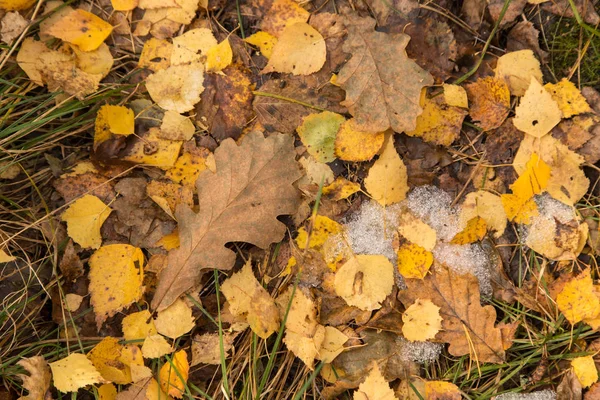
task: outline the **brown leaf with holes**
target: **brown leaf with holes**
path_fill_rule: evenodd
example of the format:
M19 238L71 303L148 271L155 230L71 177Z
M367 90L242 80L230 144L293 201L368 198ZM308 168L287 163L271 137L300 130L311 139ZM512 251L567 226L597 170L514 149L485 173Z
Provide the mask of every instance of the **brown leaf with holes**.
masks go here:
M198 178L196 185L201 206L198 213L185 206L178 207L175 214L179 224L180 247L169 252L167 266L161 273L152 305L154 309L164 309L186 291L197 285L204 270L214 268L228 270L234 265L235 253L224 246L229 242L249 242L262 248L282 239L285 232L285 225L277 220L278 215L295 213L299 203L298 191L291 185L302 175L294 158L293 139L289 135L273 135L265 139L262 133L254 132L244 136L239 146L232 139L224 140L215 152L216 173L206 172Z
M440 314L442 318L442 330L436 335L436 339L450 344L448 351L455 356L470 355L472 359L481 362L502 363L505 358L501 329L495 325L496 317L496 312L493 306L481 306L478 280L471 274L460 275L444 266L437 264L429 275L422 280L416 279L406 279L407 290L399 292L398 297L407 308L418 299L429 299L440 308Z

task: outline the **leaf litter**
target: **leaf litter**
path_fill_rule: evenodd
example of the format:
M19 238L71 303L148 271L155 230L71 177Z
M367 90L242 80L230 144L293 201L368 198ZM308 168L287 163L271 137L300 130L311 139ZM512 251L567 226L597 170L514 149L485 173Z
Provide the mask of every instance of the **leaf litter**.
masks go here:
M600 311L593 235L597 235L596 167L590 162L600 158L600 125L591 91L562 76L549 77L534 25L526 20L511 28L517 15L539 6L516 2L503 14L500 2L464 2L462 15L468 20L485 11L508 33L509 52L485 60L473 77L466 73L464 61L482 48L464 40L461 24L452 25L428 6L407 2L317 5L289 0L225 2L151 1L107 1L96 8L49 3L37 37L18 38L29 22L31 1L2 1L2 41L15 47L14 61L38 92L49 91L61 102L71 96L83 101L119 79L138 88L120 101L107 100L94 110L90 162L60 156L50 204L66 228L60 266L64 299L52 301L53 315L91 306L91 318L78 317L72 331L103 337L85 354L71 349L67 354L26 357L18 362L29 374L19 376L31 399L45 398L51 386L64 393L94 386L102 398L182 398L201 387L229 398L227 382L198 377L231 367L251 349L281 341L298 367L312 370L325 399L346 393L356 399L437 398L459 399L462 391L475 399L482 394L469 375L522 362L513 344L531 340L531 327L549 317L559 329L599 329ZM572 355L554 365L569 371L560 383L549 380L538 386L533 368L486 391L485 398L555 399L570 391L591 399L598 377L595 353L588 355L595 336L568 341ZM0 263L16 262L20 250L3 242ZM459 358L469 362L468 372L457 378L452 365ZM528 303L532 283L535 295L545 294L544 306ZM282 385L295 381L288 368ZM126 58L134 68L124 67L117 56ZM0 179L11 181L20 175L16 172Z

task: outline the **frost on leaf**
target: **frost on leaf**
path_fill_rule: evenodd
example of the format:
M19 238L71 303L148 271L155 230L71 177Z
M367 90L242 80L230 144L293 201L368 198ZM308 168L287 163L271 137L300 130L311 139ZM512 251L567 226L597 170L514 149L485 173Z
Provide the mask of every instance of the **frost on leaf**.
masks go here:
M215 152L216 173L205 172L198 178L196 185L201 206L198 214L184 206L178 208L175 214L178 221L181 244L179 248L169 251L167 267L160 274L158 286L152 302L152 308L164 309L183 293L198 283L203 270L214 268L228 270L234 265L235 253L224 247L225 243L236 241L252 243L262 248L282 239L286 226L277 220L277 216L295 213L299 202L298 193L292 185L301 175L294 157L293 138L285 135L273 135L265 139L261 133L254 132L244 136L239 146L231 139L224 140Z

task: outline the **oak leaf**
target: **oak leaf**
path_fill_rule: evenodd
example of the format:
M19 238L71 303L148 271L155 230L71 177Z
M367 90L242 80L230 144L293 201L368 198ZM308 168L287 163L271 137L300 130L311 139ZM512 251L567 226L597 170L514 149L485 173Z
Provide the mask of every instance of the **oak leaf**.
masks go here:
M436 335L437 339L450 344L449 349L450 354L457 356L469 354L480 362L491 362L498 363L504 361L505 355L503 347L501 330L495 326L496 312L494 308L489 305L482 307L480 303L479 286L477 278L470 274L459 275L443 265L436 265L432 273L422 280L416 279L407 279L406 283L409 289L399 292L398 297L405 306L412 305L418 298L427 298L440 308L440 314L442 318L442 330Z
M30 375L20 374L18 376L23 382L22 386L30 393L19 398L23 400L44 400L46 393L49 388L51 380L51 373L48 365L43 356L36 356L28 358L24 358L16 363L23 367Z
M277 220L278 215L295 213L299 202L298 193L292 184L300 177L300 171L294 158L293 137L285 135L273 135L265 139L261 133L253 132L244 137L239 146L231 139L224 140L215 152L216 173L206 172L200 175L196 183L201 210L197 213L182 205L176 209L175 215L179 223L180 247L169 252L167 265L161 273L152 305L154 309L164 309L172 303L183 293L197 284L204 270L210 268L228 270L234 265L235 253L223 246L228 242L237 241L249 242L263 248L274 242L281 240L285 232L285 225Z
M355 118L355 127L363 131L378 132L384 131L391 127L396 132L413 131L416 126L416 118L422 111L419 101L422 87L433 84L433 77L408 58L405 49L411 37L401 33L388 34L374 30L376 20L369 18L350 17L347 24L348 36L343 47L344 52L352 54L352 58L346 63L337 76L337 82L346 92L346 100L341 104L347 106L350 112Z

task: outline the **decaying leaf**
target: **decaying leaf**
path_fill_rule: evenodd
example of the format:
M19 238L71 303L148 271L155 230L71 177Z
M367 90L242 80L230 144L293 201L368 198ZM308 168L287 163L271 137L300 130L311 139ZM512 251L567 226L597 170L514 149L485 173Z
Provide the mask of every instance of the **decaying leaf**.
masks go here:
M544 87L551 95L553 99L558 105L564 118L571 118L572 116L590 112L592 111L585 98L573 83L564 77L558 84L547 83Z
M484 238L487 231L487 226L486 222L482 217L476 216L469 220L463 230L459 232L452 238L451 243L452 244L462 245L476 242L481 240Z
M153 308L164 309L183 293L198 283L202 270L208 268L231 269L236 254L223 246L229 241L245 241L264 247L282 238L286 227L275 218L282 214L292 214L298 206L298 194L291 184L301 176L293 156L292 137L283 135L275 135L265 138L259 133L250 133L243 138L239 146L232 139L224 140L215 152L217 173L202 173L196 184L202 204L199 214L188 208L180 207L175 214L178 221L181 243L180 247L169 252L167 267L161 272L157 289L152 304Z
M344 52L352 54L352 58L346 63L337 76L337 82L346 92L346 100L341 104L346 106L355 119L355 128L367 132L382 132L391 127L396 132L413 131L416 126L416 118L422 111L419 102L422 87L433 84L432 76L407 57L405 49L410 39L407 35L399 33L389 34L374 31L376 20L369 18L350 17L347 25L348 37L344 43Z
M165 69L160 70L149 76L146 80L146 87L151 98L163 109L183 113L192 110L195 104L200 101L200 96L204 88L203 84L204 78L204 67L199 61L184 65L172 65Z
M425 393L426 399L431 400L459 400L463 398L460 389L454 384L450 382L440 381L425 381Z
M173 44L167 41L154 38L150 38L145 42L137 64L139 68L147 68L154 72L168 68L171 64L171 57Z
M432 303L439 307L442 320L442 329L435 337L450 344L448 351L454 356L469 355L480 362L490 362L499 363L503 361L505 356L500 329L495 326L496 312L494 308L489 305L482 307L480 303L479 286L478 281L473 275L467 274L459 275L443 265L436 265L432 274L427 275L423 280L413 279L407 279L406 283L409 289L399 292L398 297L406 306L412 305L417 299L430 299Z
M108 217L112 210L98 198L92 195L85 195L71 204L61 217L63 221L67 221L67 231L70 237L78 244L84 248L91 248L96 249L100 247L102 242L100 231L101 226Z
M159 128L154 127L149 129L146 133L135 138L136 140L129 145L121 159L140 164L155 166L166 170L174 166L177 159L182 145L182 141L176 141L161 139Z
M503 79L491 77L485 77L465 86L471 106L469 113L474 121L478 121L481 128L486 131L500 127L510 112L510 94L508 86Z
M22 381L23 388L30 393L19 398L23 400L44 400L51 383L51 373L48 365L43 356L32 356L34 357L24 358L18 361L17 364L23 367L30 375L20 374L18 376Z
M192 360L190 364L192 367L199 364L206 364L217 365L221 364L221 358L220 339L218 333L207 333L202 335L196 335L193 340L191 348L192 354ZM224 357L227 357L229 352L233 347L233 342L238 333L223 332L222 336Z
M158 377L158 381L162 390L169 395L178 398L182 398L184 395L190 367L187 358L187 354L184 349L176 352L170 362L165 363L160 369Z
M28 25L30 23L19 13L14 11L12 12L7 12L2 19L0 23L0 37L3 42L9 45L11 45L14 40L19 37Z
M159 312L154 322L157 332L172 339L175 339L189 332L196 325L193 317L191 308L182 300L178 299L168 307Z
M405 311L402 316L403 323L402 332L405 338L411 341L426 341L434 338L437 333L442 329L442 318L440 315L440 308L427 299L417 299L414 304L410 305Z
M348 198L351 195L360 191L360 187L357 183L351 182L346 179L342 177L337 177L332 183L327 186L323 187L323 194L327 196L332 200L336 201Z
M76 391L80 388L90 385L103 382L103 379L90 360L84 354L76 353L72 353L67 357L51 363L49 365L52 371L52 375L54 387L64 393Z
M343 121L335 137L335 155L342 160L349 161L368 161L373 158L381 148L384 142L385 136L384 132L375 133L362 131L355 128L353 119Z
M364 184L367 191L378 203L385 207L398 202L404 199L408 190L407 171L405 165L395 149L393 135L388 135L385 140L379 158L369 170L367 177L364 180Z
M110 337L106 337L101 341L88 353L87 358L92 362L94 366L100 373L103 379L109 382L113 382L119 384L127 384L132 382L131 370L129 366L132 360L128 360L125 355L125 348L118 343L118 339ZM139 348L136 348L139 352Z
M488 230L494 231L494 237L501 237L507 227L507 217L503 207L501 197L486 191L480 190L480 191L468 193L461 207L460 219L463 227L471 220L476 217L481 217L485 222Z
M265 31L276 37L279 37L287 26L300 22L306 22L310 15L310 13L293 0L260 0L256 2L262 7L266 7L263 18L260 21L260 25L261 30Z

